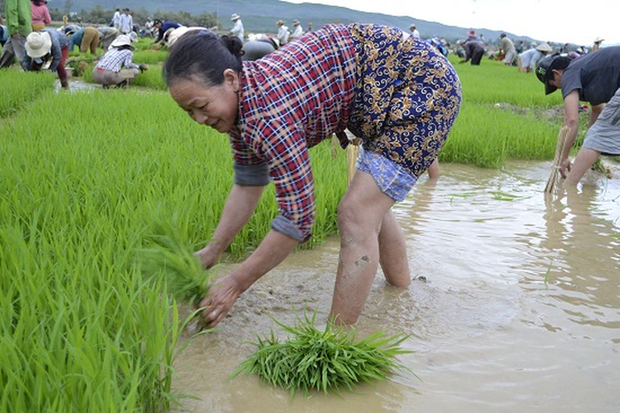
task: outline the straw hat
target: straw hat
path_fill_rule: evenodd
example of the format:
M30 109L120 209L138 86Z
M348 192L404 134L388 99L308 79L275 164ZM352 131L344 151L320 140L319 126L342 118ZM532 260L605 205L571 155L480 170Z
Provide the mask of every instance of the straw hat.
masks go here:
M594 43L600 43L604 41L606 39L600 38L602 37L597 37L594 41Z
M240 19L240 15L236 14L238 13L233 13L231 16L231 21L234 21Z
M544 42L537 46L536 45L536 50L540 51L541 52L552 52L553 50L550 45L546 42Z
M280 19L280 20L277 21L277 25L283 25L284 23L284 21Z
M294 19L293 21L293 25L299 25L300 23L301 22L297 19Z
M25 48L28 56L32 58L39 58L49 53L51 49L52 42L49 33L45 32L31 32L27 37Z
M135 50L135 45L134 47L131 43L131 38L127 35L120 35L112 42L110 46L116 48L123 46L128 46L133 50Z

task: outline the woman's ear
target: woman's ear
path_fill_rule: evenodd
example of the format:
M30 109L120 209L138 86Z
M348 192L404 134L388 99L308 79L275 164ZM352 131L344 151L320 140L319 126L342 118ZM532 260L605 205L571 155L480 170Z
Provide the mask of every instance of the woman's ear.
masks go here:
M229 68L224 71L224 82L228 85L237 93L240 89L240 85L239 76L237 72L232 69Z

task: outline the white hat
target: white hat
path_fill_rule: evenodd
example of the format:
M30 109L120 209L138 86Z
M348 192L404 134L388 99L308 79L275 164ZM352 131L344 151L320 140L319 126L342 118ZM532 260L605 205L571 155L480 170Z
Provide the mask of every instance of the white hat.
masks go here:
M546 42L544 42L537 46L536 45L536 50L543 52L552 52L553 50L550 45Z
M135 48L136 47L131 44L131 40L129 35L120 35L111 43L110 47L117 48L123 46L130 46L130 48L135 49Z
M51 49L52 42L49 33L45 32L31 32L27 37L25 48L28 56L32 58L39 58L49 53Z
M297 19L293 19L293 25L299 25L300 23L301 22Z
M604 41L606 39L600 38L602 37L597 37L594 41L594 43L599 43Z
M167 42L167 46L170 47L177 41L178 41L180 37L190 31L199 31L203 30L210 31L209 29L203 27L195 26L188 27L184 26L180 26L180 27L175 29L168 35Z
M231 17L231 21L236 21L234 20L240 19L240 15L236 14L238 13L233 13Z

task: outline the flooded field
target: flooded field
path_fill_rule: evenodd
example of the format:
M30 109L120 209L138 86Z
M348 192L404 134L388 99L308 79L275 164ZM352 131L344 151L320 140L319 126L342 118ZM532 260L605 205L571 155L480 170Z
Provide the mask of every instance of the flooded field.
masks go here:
M255 348L247 342L279 328L270 317L291 325L297 315L292 308L318 310L322 323L329 310L338 255L338 238L333 238L315 250L295 253L241 297L227 319L214 332L195 338L177 360L174 388L195 398L185 400L179 411L202 412L524 412L620 412L620 167L611 163L614 180L587 174L584 185L570 192L560 188L547 200L542 191L550 172L550 162L511 163L505 171L487 170L467 166L443 164L442 176L436 184L423 178L405 202L396 205L395 212L407 236L410 266L416 279L406 291L388 287L379 273L357 326L361 334L381 330L391 333L404 332L410 336L403 345L414 352L400 359L419 377L406 372L396 372L388 381L358 387L354 393L343 392L343 396L318 394L290 396L286 392L264 385L255 376L230 378L231 374Z

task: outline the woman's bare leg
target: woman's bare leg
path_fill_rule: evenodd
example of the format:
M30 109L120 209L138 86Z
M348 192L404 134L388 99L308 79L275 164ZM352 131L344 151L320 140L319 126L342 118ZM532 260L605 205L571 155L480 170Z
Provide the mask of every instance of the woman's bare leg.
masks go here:
M353 324L357 321L369 293L379 265L379 231L385 215L394 204L394 200L382 192L376 184L372 176L357 170L347 192L340 203L338 211L338 221L341 240L341 246L330 318L340 324Z
M407 254L405 238L401 228L391 210L389 210L385 215L382 222L378 240L379 242L380 264L387 282L396 287L406 287L410 285L411 279Z

